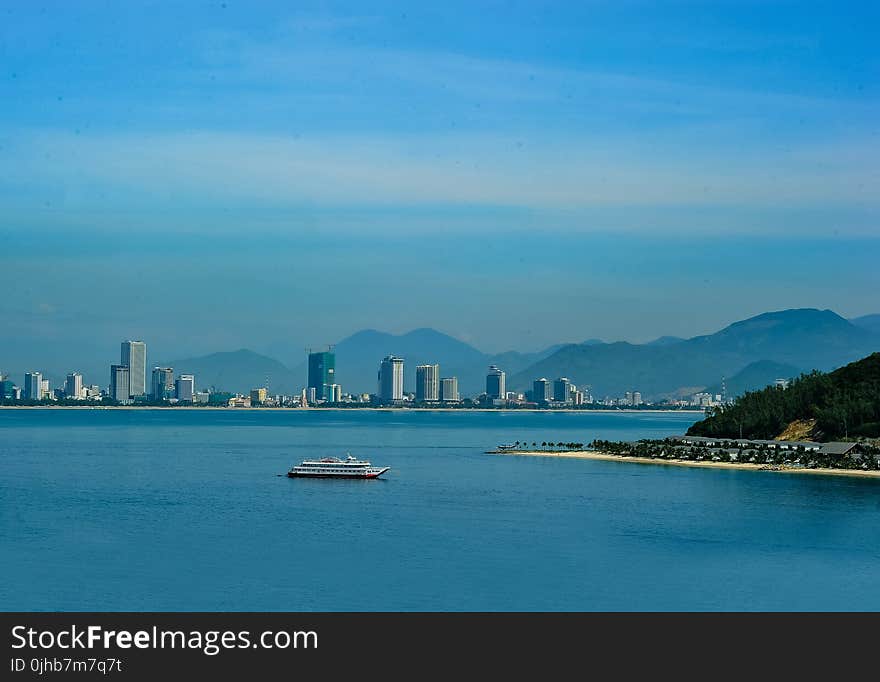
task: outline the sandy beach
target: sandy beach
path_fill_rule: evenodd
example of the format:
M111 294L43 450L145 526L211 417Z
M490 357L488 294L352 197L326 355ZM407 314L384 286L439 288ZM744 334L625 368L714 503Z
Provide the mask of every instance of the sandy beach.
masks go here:
M643 457L627 457L586 450L576 451L487 451L487 454L518 456L531 456L554 457L611 461L658 465L679 466L702 468L715 468L797 474L847 476L865 477L880 479L880 471L872 470L831 469L825 468L809 469L780 465L729 462L697 461L674 459L658 459Z

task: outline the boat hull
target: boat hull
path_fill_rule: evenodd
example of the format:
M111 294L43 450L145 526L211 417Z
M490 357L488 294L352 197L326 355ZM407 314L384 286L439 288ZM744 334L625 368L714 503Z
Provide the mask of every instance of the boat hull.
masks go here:
M287 476L291 478L327 478L350 479L376 479L390 469L390 466L377 471L363 472L339 473L327 473L298 471L292 470L288 472Z

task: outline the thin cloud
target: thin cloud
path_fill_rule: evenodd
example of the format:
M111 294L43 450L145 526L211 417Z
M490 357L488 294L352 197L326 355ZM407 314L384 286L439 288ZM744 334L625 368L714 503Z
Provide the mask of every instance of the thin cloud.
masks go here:
M694 146L683 154L675 142L640 146L639 140L569 140L554 138L533 140L469 134L376 136L341 135L301 137L218 132L80 135L44 132L18 138L7 158L7 173L36 186L61 187L77 196L147 194L159 199L176 198L192 203L231 202L267 202L277 206L313 203L320 205L478 205L546 209L573 209L605 205L680 205L745 204L760 205L853 202L877 205L878 145L855 141L776 151L744 152L721 161L722 154Z

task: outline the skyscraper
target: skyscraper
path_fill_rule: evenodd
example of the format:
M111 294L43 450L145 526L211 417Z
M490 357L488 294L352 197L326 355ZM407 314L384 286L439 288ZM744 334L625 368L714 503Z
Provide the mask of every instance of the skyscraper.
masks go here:
M457 377L449 377L440 379L440 400L443 402L459 402L460 400Z
M439 400L439 364L425 364L416 367L416 387L415 398L417 402L435 402Z
M16 385L12 381L7 378L0 378L0 399L14 399Z
M565 377L561 377L554 381L553 388L553 400L559 402L568 402L570 398L571 387L571 383L569 379Z
M25 374L24 398L30 400L41 400L42 384L42 374L39 372L29 372Z
M142 341L136 341L128 340L121 343L121 365L129 366L129 382L130 397L146 395L146 344Z
M194 375L188 374L181 374L175 382L175 396L179 402L192 402L194 394Z
M174 386L173 368L153 367L151 379L151 396L156 400L165 400L174 397Z
M489 398L494 399L502 399L506 397L505 372L501 370L493 364L489 369L486 379L486 393Z
M65 394L67 398L79 400L84 397L83 394L83 378L81 374L74 372L67 374L65 386Z
M378 376L378 394L380 399L385 402L402 401L403 397L404 369L404 359L390 355L381 360Z
M533 401L540 404L549 402L551 398L551 383L545 378L541 378L533 381Z
M315 393L317 398L327 399L327 387L336 383L335 378L335 353L330 351L322 352L310 352L308 358L308 381L307 388L315 388Z
M119 402L126 403L130 401L130 371L128 365L111 365L110 372L110 385L109 390L110 398Z

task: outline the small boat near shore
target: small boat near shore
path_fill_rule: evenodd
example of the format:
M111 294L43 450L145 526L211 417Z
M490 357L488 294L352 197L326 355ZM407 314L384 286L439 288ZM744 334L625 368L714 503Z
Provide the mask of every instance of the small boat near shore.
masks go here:
M304 460L301 464L293 466L288 472L287 476L292 478L296 477L321 478L342 478L375 479L388 471L391 467L380 467L372 466L370 462L357 459L349 454L345 460L335 457L328 457L317 460Z

